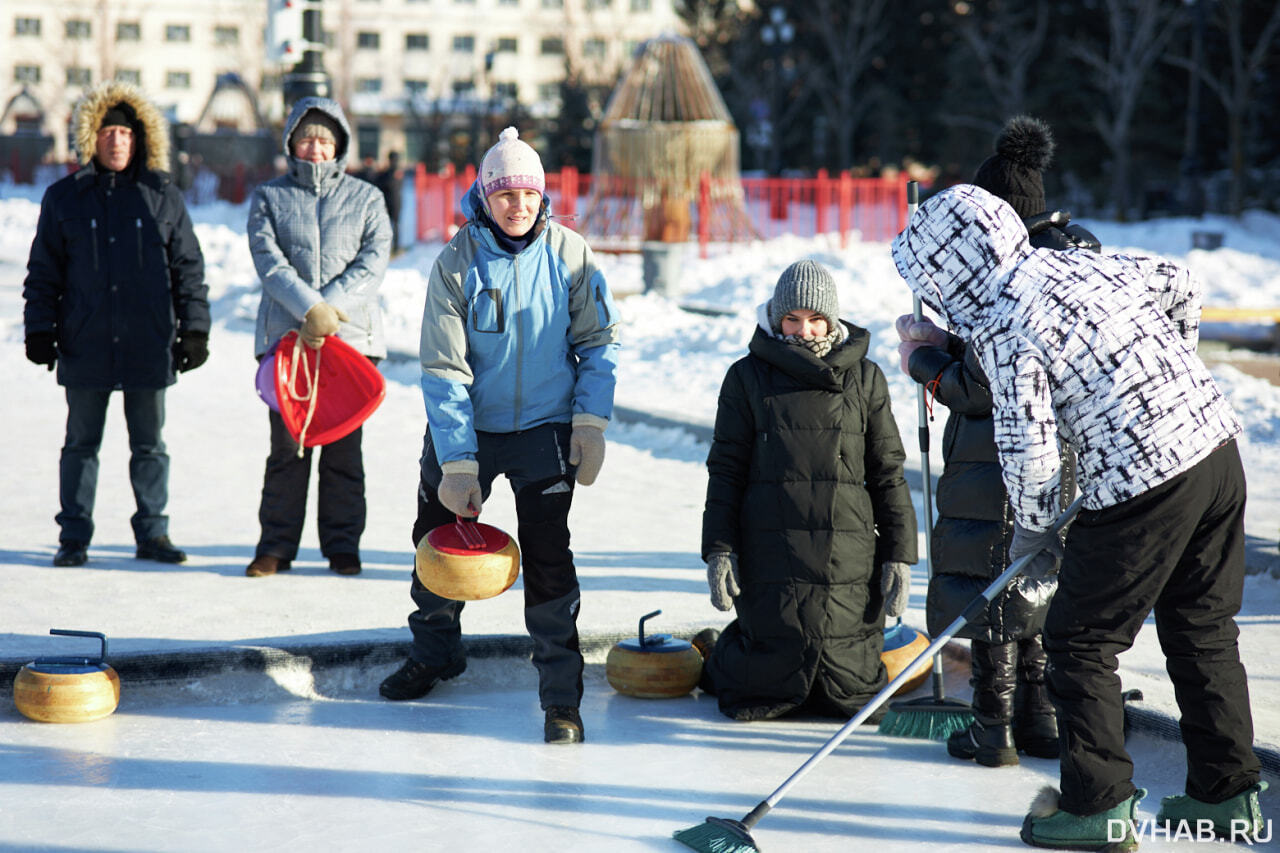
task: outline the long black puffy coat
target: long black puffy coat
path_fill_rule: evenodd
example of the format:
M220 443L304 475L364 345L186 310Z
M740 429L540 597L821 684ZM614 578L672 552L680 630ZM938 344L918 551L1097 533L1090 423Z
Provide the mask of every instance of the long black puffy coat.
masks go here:
M178 332L210 332L210 316L201 251L181 193L167 171L167 130L158 111L130 86L113 82L97 88L77 109L75 123L78 150L85 166L51 185L45 192L24 286L26 332L56 332L58 353L57 376L60 385L79 388L152 390L175 383L172 347ZM139 146L127 170L117 173L102 169L93 158L95 133L107 108L122 101L134 107L140 123L134 133Z
M943 434L943 468L936 490L937 515L931 540L932 576L925 605L929 633L941 633L1007 566L1014 519L1003 481L995 442L991 395L984 375L971 349L959 338L950 334L947 348L921 347L913 353L908 365L910 375L950 411ZM1019 576L990 603L983 615L970 620L957 636L997 645L1037 635L1042 630L1048 605L1056 588L1056 580L1039 581ZM1099 250L1097 239L1082 227L1067 224L1067 214L1056 213L1056 222L1044 215L1027 219L1033 247L1061 250L1080 248ZM1062 503L1064 509L1074 495L1074 456L1064 448Z
M742 592L735 602L737 618L727 626L706 664L724 714L743 720L776 717L798 707L815 691L850 716L887 682L880 658L884 617L879 581L883 561L916 562L916 518L902 469L905 456L882 371L866 358L869 336L866 330L845 323L848 339L823 359L757 329L746 356L730 367L720 393L714 440L708 458L709 480L703 523L703 554L728 551L738 555Z

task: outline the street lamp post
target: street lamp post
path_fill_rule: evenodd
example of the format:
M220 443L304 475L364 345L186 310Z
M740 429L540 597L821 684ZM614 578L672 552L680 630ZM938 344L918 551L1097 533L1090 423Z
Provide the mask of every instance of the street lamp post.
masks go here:
M285 75L282 86L285 111L286 116L297 101L308 96L332 97L332 87L330 79L323 66L322 52L323 44L323 30L319 2L307 4L302 14L303 38L308 46L299 62Z
M769 116L762 124L761 136L768 139L770 147L770 173L777 176L781 170L781 134L777 119L781 110L779 94L779 80L782 76L782 59L787 47L794 38L794 27L787 19L785 8L779 6L772 6L769 11L768 20L761 29L761 38L772 57L772 72L770 76L770 93Z

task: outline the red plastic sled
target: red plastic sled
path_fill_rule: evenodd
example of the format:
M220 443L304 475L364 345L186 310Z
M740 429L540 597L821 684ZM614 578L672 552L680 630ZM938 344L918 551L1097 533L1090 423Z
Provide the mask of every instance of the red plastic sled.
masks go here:
M302 447L321 446L345 437L359 427L376 409L385 397L385 379L370 360L335 335L328 336L320 349L311 349L300 342L296 331L290 331L279 340L273 356L275 402L289 432Z

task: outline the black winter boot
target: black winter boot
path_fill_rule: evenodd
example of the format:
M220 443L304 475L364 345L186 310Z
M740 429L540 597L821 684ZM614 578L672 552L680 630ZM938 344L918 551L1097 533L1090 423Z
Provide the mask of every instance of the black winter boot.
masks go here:
M544 742L551 744L565 744L580 743L585 739L583 723L578 708L567 706L551 706L546 709L544 723Z
M380 694L391 701L403 701L417 699L426 695L439 682L453 678L463 673L466 668L466 661L462 657L441 666L432 666L409 658L398 670L384 679L380 686Z
M1017 643L990 644L975 640L971 644L971 680L975 721L966 729L952 734L947 741L948 753L954 757L974 760L985 766L994 767L1018 764L1017 750L1013 740L1012 726L1016 671Z
M1047 658L1041 634L1018 642L1017 686L1013 727L1014 739L1017 749L1035 758L1054 759L1059 758L1059 744L1056 711L1049 698L1045 677Z

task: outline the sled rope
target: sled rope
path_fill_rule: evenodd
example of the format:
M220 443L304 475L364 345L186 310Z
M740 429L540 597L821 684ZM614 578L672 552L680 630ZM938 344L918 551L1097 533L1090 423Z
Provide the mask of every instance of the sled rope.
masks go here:
M297 457L302 458L305 452L304 442L307 431L312 421L318 401L318 382L322 352L319 348L315 350L315 371L310 370L308 355L310 348L299 341L294 350L294 357L291 361L290 374L286 387L289 396L294 400L307 403L307 413L299 433ZM305 393L298 390L299 370L300 363L304 365L301 374L307 380Z

